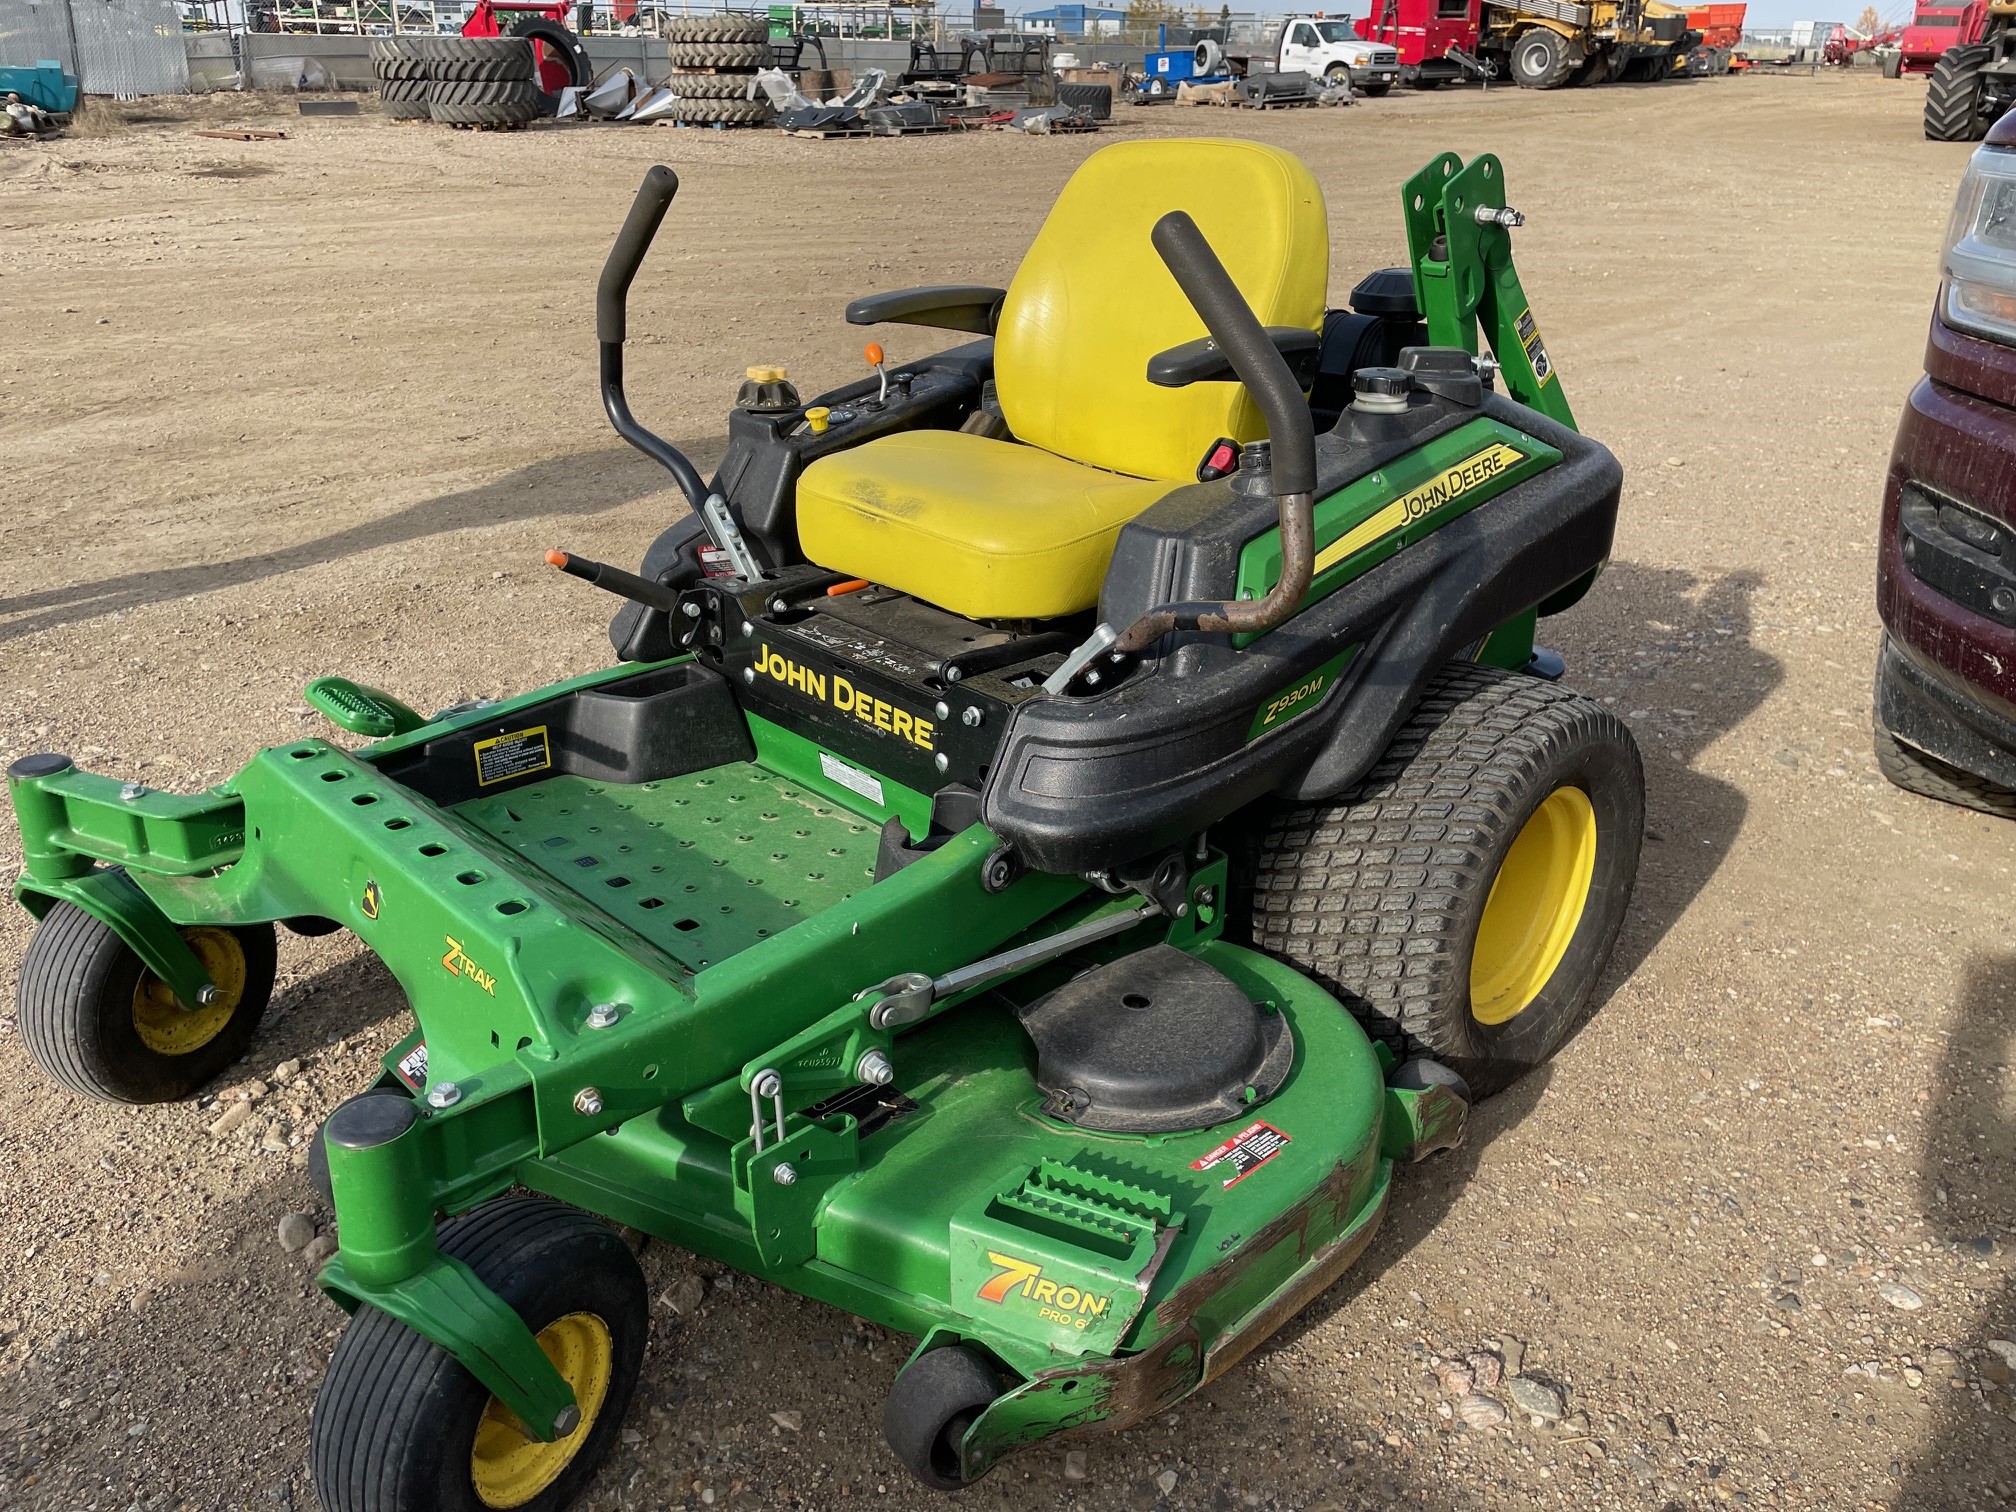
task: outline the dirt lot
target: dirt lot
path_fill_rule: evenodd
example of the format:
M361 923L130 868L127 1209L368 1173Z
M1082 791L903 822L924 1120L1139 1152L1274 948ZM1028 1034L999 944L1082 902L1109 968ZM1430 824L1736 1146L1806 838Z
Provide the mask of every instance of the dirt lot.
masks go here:
M1550 627L1575 683L1625 712L1647 751L1654 834L1607 1002L1552 1069L1481 1109L1469 1148L1407 1173L1370 1257L1262 1353L1182 1409L1131 1435L1086 1441L1082 1481L1054 1446L1015 1460L965 1497L972 1507L1679 1507L1972 1509L2016 1504L2016 1400L1997 1341L2016 1337L2009 828L1888 789L1868 754L1872 555L1880 471L1920 350L1946 210L1966 152L1919 139L1920 85L1843 78L1743 78L1552 93L1448 91L1315 114L1127 113L1125 133L1241 131L1306 155L1333 213L1333 296L1402 253L1396 185L1434 149L1498 151L1529 223L1517 243L1527 285L1584 427L1619 452L1629 477L1616 563L1588 602ZM685 185L633 301L631 395L639 413L706 460L746 363L783 360L814 386L857 372L859 334L838 319L850 295L920 282L1004 282L1059 184L1103 138L814 143L657 129L472 135L361 120L292 121L286 142L206 141L188 113L0 153L0 477L0 757L57 748L104 772L188 791L222 778L256 747L314 729L298 688L337 669L430 708L600 665L607 600L537 565L548 545L632 562L677 505L602 423L593 389L592 276L643 167L669 161ZM340 1318L274 1236L282 1214L315 1210L302 1144L402 1029L390 977L344 936L283 941L281 986L255 1054L220 1092L255 1114L217 1139L218 1105L119 1110L52 1091L0 1018L0 1506L306 1509L308 1411ZM908 1346L827 1309L650 1245L654 1291L697 1269L711 1284L697 1316L663 1310L630 1430L588 1500L593 1508L929 1506L881 1445L879 1402ZM1431 1356L1492 1345L1566 1396L1566 1421L1465 1429L1425 1369ZM0 973L9 994L27 923L0 912Z

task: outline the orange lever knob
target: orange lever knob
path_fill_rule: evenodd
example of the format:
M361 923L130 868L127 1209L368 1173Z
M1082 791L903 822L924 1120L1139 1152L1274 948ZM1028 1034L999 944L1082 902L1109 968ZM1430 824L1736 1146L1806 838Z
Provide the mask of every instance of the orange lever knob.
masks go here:
M864 349L864 354L869 364L879 367L884 361L884 352L879 344L870 342Z

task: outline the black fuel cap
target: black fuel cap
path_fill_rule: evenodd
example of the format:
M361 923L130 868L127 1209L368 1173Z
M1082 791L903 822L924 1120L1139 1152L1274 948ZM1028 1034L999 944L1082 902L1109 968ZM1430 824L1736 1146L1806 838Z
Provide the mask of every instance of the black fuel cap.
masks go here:
M1361 397L1404 398L1413 388L1413 376L1398 367L1364 367L1356 370L1352 376L1354 393Z

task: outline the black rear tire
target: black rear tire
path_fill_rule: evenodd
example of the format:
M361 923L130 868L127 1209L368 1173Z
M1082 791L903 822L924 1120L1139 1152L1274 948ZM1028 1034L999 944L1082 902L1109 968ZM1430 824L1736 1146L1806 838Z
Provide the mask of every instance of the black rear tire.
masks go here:
M955 1345L935 1349L916 1360L900 1373L885 1402L882 1422L886 1441L907 1470L927 1487L942 1491L958 1490L973 1483L962 1476L958 1453L959 1443L979 1412L1001 1394L1002 1386L992 1367L971 1350Z
M1510 72L1515 82L1524 87L1544 90L1560 87L1567 83L1575 70L1562 37L1545 27L1533 27L1515 38L1510 51Z
M1873 722L1872 741L1878 768L1885 778L1900 789L1946 803L2007 819L2016 819L2016 792L1952 765L1898 740L1881 722L1880 714Z
M1072 107L1094 120L1103 122L1111 119L1113 93L1110 85L1060 82L1056 85L1056 103L1061 106Z
M194 926L181 930L223 994L218 1003L192 1010L177 1006L171 992L109 926L65 901L51 907L36 929L23 959L17 993L18 1024L25 1047L44 1073L79 1094L108 1102L144 1104L188 1099L235 1062L247 1051L273 989L277 952L271 924L236 927Z
M534 55L530 42L516 37L457 37L439 38L431 64L431 78L443 82L511 82L531 80L534 76Z
M1369 84L1357 87L1355 93L1367 98L1381 98L1387 96L1393 86L1389 83Z
M1923 128L1926 139L1937 141L1978 141L1986 135L1988 123L1981 108L1985 81L1984 71L1994 49L1983 43L1952 47L1938 60L1929 78L1923 116Z
M751 72L770 65L773 53L768 41L746 41L742 42L672 42L668 49L670 67L676 71L690 71L705 68L717 68Z
M1616 941L1635 880L1644 826L1643 766L1627 726L1601 705L1534 677L1460 663L1443 671L1367 777L1332 802L1280 806L1267 815L1255 852L1239 869L1251 877L1246 929L1253 944L1321 982L1402 1059L1426 1055L1458 1072L1480 1098L1502 1089L1553 1054L1581 1022Z
M770 39L770 22L766 16L718 15L673 18L665 25L664 36L668 43L768 43Z
M311 1428L311 1470L324 1512L483 1512L502 1504L526 1512L559 1512L581 1493L615 1442L636 1386L649 1328L646 1282L633 1254L612 1228L585 1213L545 1198L503 1197L443 1226L440 1251L466 1263L538 1334L553 1328L585 1342L560 1358L584 1361L577 1397L601 1380L600 1402L581 1404L582 1423L561 1445L551 1479L528 1498L486 1500L476 1483L480 1432L486 1478L499 1461L495 1450L530 1443L479 1382L447 1352L371 1306L361 1306L339 1339L317 1398Z
M435 121L449 124L490 126L519 124L538 118L542 109L542 96L537 84L527 79L501 82L435 82L429 98L429 113Z

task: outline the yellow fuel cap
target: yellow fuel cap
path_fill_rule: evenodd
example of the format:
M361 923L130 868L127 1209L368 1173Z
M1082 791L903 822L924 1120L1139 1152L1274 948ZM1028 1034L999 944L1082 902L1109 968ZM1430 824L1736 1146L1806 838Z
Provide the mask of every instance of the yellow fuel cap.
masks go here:
M755 382L781 382L789 379L786 367L760 365L747 367L745 374L748 379Z
M823 406L815 406L805 410L805 418L813 434L823 434L828 430L830 410Z

